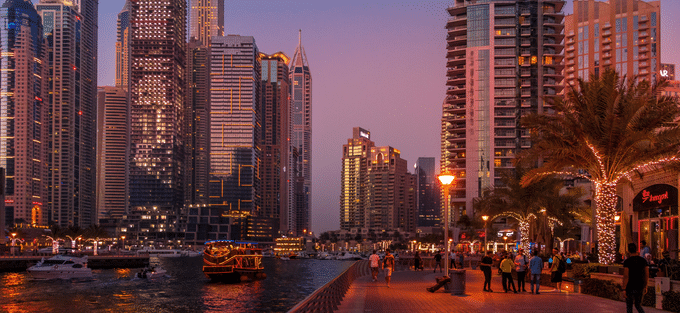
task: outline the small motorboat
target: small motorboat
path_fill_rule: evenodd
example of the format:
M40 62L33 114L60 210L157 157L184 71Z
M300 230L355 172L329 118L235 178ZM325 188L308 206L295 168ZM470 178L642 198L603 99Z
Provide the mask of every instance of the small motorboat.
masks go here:
M167 271L159 266L152 266L142 269L140 272L136 273L136 277L139 278L143 278L150 279L155 278L162 277L166 275Z
M63 279L92 279L93 275L91 269L87 267L87 256L82 257L78 257L66 255L56 255L48 259L43 258L35 265L28 268L27 271L32 279L40 280Z

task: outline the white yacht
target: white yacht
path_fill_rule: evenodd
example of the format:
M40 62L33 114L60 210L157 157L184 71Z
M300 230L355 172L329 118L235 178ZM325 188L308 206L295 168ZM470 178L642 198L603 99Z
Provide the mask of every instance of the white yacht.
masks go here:
M39 280L62 279L92 279L93 275L91 269L87 267L87 255L81 258L73 256L63 255L56 255L46 260L44 258L35 265L28 268L27 270L33 279Z

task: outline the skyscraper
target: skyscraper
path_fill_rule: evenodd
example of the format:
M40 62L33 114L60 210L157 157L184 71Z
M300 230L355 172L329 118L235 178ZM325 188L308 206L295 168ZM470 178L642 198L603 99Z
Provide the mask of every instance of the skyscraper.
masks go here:
M209 156L210 147L209 143L210 101L210 48L199 41L195 38L191 38L188 45L187 66L187 89L186 126L187 158L186 173L187 177L186 196L187 204L208 204Z
M575 0L573 14L569 15L565 19L566 48L565 63L565 79L566 85L577 85L577 79L581 78L587 80L591 74L598 76L607 67L615 69L620 75L655 82L659 79L659 71L661 67L660 44L660 1L647 2L639 0L609 0L605 2L590 0Z
M261 119L259 113L261 69L259 52L253 37L231 35L222 37L213 37L211 49L211 75L210 142L210 176L209 187L210 207L218 209L225 213L252 215L259 211L260 203L259 182L260 152L259 145Z
M190 38L195 38L205 45L210 45L211 37L220 36L225 36L224 27L224 0L190 0Z
M261 182L262 205L258 216L276 219L279 223L279 228L283 234L288 234L289 202L290 179L295 177L290 174L290 168L288 164L290 157L290 96L290 85L288 64L289 59L282 51L271 55L261 53L261 101L262 133L261 144L262 158L260 174Z
M47 225L48 147L49 134L48 129L48 86L45 79L48 74L47 49L44 45L41 19L30 1L18 0L5 0L0 7L0 73L0 169L5 168L7 175L0 175L0 195L5 188L3 203L7 211L9 224L26 223L34 225ZM0 227L6 227L5 223L0 223Z
M353 130L353 136L343 148L340 205L340 225L343 230L359 229L364 228L377 231L390 230L415 231L417 226L415 176L407 171L407 161L400 158L400 151L388 146L377 147L370 139L370 132L357 126Z
M97 216L100 226L102 220L120 220L127 213L129 154L130 140L129 136L130 124L130 116L127 93L123 87L99 87L98 94L98 119L97 124L98 128L97 149L98 153L97 160Z
M415 167L416 183L417 188L416 199L418 214L418 227L438 227L441 219L441 214L440 197L436 174L435 157L422 157L418 159Z
M365 180L367 176L371 149L376 145L370 139L370 132L359 127L353 128L353 135L343 147L340 205L340 228L344 230L349 230L353 228L362 228L366 227L365 220L367 205L366 201L368 192Z
M305 202L296 204L292 203L288 206L297 208L290 211L289 225L288 229L296 234L301 234L303 230L311 228L311 199L312 189L311 183L312 173L311 174L312 165L312 79L306 54L304 48L301 43L301 32L300 30L299 42L294 54L290 62L291 100L291 149L297 149L299 156L297 163L299 167L299 175L303 177L304 181L302 195L298 196L291 196L291 201L296 198L300 198ZM289 167L296 163L291 161ZM292 187L288 190L293 191L296 189ZM292 218L298 216L302 218Z
M115 86L124 88L125 90L129 90L129 72L130 66L129 62L130 24L130 9L131 5L130 0L126 0L124 6L118 15L117 24L117 39L115 47L116 49L116 67Z
M519 126L521 117L531 112L543 113L546 109L546 100L562 91L563 47L563 0L507 0L471 1L456 0L453 7L448 8L450 17L447 23L447 95L443 105L441 141L441 172L451 172L456 178L450 189L451 195L451 221L457 220L459 215L466 214L472 217L472 200L486 188L494 185L499 186L501 172L514 170L513 159L521 150L531 147L530 134Z
M64 0L42 0L35 7L42 18L44 35L48 42L48 56L50 73L47 77L50 94L50 113L49 132L51 136L49 147L49 220L62 227L75 226L85 228L97 223L95 208L96 120L97 72L98 7L98 0L83 0L76 2Z
M415 232L417 224L417 219L415 197L415 175L408 173L407 161L400 157L400 151L390 146L371 147L368 169L365 182L363 188L368 188L364 219L364 227L374 230L399 230L409 232Z
M130 13L130 86L131 112L131 154L129 190L130 198L129 204L131 216L144 215L153 211L164 216L177 216L184 203L184 182L185 150L184 133L186 73L186 0L139 0L131 2ZM156 240L175 238L180 230L177 224L171 229L163 227L155 235Z

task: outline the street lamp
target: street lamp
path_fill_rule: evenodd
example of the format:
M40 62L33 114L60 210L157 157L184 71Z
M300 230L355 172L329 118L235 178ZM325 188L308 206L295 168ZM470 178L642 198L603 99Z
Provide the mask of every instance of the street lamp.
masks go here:
M445 225L444 232L444 242L446 246L445 265L445 276L449 277L449 260L450 248L448 243L449 215L449 188L451 184L456 177L448 173L444 173L440 175L439 174L438 178L442 185L444 185L445 189L444 195L445 195L445 204L444 221L445 219L444 227Z
M484 252L486 252L487 248L487 221L489 218L489 216L487 215L483 215L482 218L484 222L484 229L485 233L484 240Z
M121 235L122 243L123 250L125 250L125 240L126 236L123 235L122 237Z
M504 248L507 252L508 251L507 242L507 238L508 238L507 236L503 236L504 244Z

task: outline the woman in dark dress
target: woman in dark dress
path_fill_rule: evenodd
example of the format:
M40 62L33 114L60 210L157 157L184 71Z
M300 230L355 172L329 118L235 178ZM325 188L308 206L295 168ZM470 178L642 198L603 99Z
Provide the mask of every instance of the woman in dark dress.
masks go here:
M423 270L422 263L422 259L418 251L416 251L414 258L414 270L416 271L420 269L421 270Z

